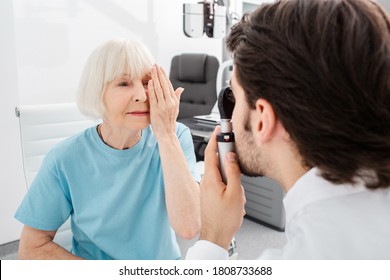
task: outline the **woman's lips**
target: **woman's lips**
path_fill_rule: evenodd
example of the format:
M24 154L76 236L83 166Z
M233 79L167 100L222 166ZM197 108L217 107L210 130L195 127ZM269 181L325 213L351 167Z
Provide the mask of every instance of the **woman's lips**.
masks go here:
M126 113L132 116L137 116L141 117L144 116L148 116L149 114L149 112L147 111L135 111L131 112Z

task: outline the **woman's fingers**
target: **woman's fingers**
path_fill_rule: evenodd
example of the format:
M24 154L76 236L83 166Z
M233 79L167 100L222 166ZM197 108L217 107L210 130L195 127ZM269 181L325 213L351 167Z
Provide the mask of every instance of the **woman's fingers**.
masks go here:
M173 88L170 82L167 78L166 74L160 66L156 65L154 65L152 69L152 78L154 86L154 90L158 101L169 100L174 94Z
M181 96L182 92L183 94L184 88L180 87L179 88L178 87L174 93L178 101L180 101Z
M152 67L151 76L153 84L153 92L156 97L157 102L164 102L165 99L163 90L162 86L160 82L158 70L158 66L156 65L155 65Z
M159 67L160 78L164 81L163 83L165 88L169 94L171 98L177 97L177 96L173 87L172 83L171 83L167 74L163 68L161 67ZM182 92L181 90L180 94Z

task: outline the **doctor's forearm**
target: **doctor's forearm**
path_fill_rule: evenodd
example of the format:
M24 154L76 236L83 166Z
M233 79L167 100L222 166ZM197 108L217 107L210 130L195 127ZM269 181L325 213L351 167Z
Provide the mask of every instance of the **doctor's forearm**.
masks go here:
M193 178L191 173L188 167L186 159L182 150L178 139L176 135L171 136L159 141L159 147L163 170L165 186L167 210L171 225L176 232L182 237L186 239L192 239L200 232L200 200L199 187Z

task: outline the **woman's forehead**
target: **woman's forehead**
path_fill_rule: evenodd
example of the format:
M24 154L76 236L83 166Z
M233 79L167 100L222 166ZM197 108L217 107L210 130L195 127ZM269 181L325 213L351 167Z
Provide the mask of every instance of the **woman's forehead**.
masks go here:
M135 79L139 79L150 78L151 75L151 71L143 71L139 73L133 73L131 74L130 72L126 70L118 75L117 76L115 79L128 79L132 80Z

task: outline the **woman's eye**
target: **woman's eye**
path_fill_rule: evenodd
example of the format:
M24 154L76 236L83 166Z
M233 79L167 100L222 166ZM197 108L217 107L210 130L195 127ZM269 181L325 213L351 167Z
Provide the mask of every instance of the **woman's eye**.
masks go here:
M125 87L131 85L127 82L122 82L118 84L118 86L123 87Z
M151 76L148 74L149 75L145 75L142 80L142 82L144 86L148 86L149 81L151 80Z

